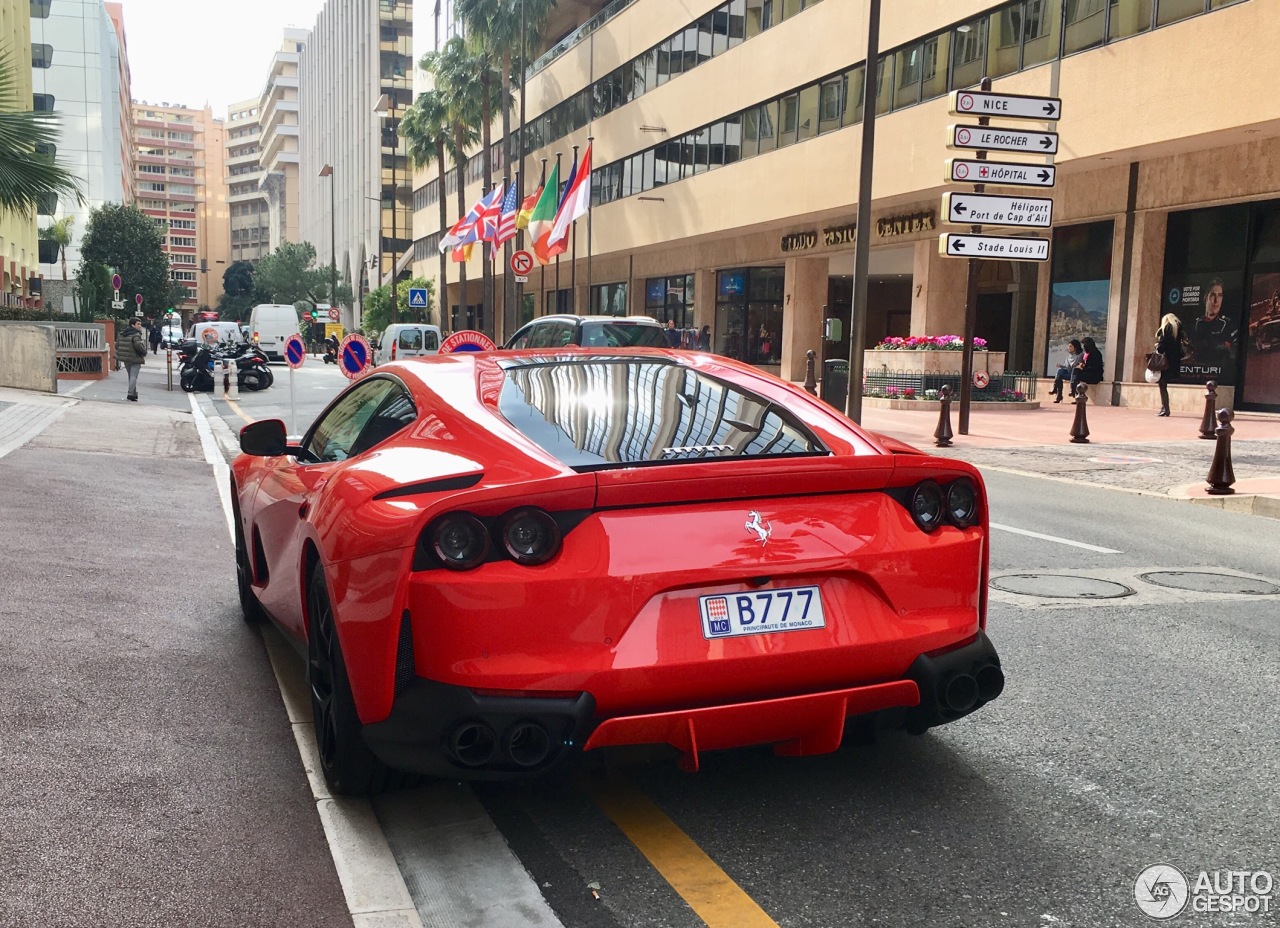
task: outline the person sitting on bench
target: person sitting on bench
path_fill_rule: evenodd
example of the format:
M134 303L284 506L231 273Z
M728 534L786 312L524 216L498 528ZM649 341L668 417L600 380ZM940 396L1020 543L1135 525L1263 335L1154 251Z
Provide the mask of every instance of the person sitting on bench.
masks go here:
M1100 383L1104 376L1104 364L1102 355L1093 338L1086 336L1083 340L1083 355L1071 374L1070 385L1073 397L1077 395L1076 384L1081 382L1091 385Z
M1083 351L1080 341L1072 338L1068 344L1068 353L1063 364L1058 367L1053 386L1050 392L1055 396L1055 403L1061 403L1063 398L1063 384L1065 380L1069 380L1073 377L1075 368L1079 362Z

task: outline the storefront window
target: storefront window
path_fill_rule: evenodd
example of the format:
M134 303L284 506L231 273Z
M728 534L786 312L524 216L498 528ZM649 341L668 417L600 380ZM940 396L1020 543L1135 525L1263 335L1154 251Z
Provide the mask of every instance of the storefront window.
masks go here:
M544 314L563 313L573 313L573 291L569 289L562 289L557 291L549 291L544 294Z
M660 278L651 278L646 281L645 298L645 312L665 325L669 321L674 321L677 329L682 332L697 332L693 328L694 302L694 275L689 274Z
M717 353L753 364L776 365L781 363L781 339L783 328L783 299L784 269L779 267L733 269L717 272L716 338L714 348Z
M627 316L627 282L620 282L607 284L593 285L591 289L591 313L600 315Z
M1054 229L1053 258L1045 376L1053 376L1066 357L1068 341L1092 337L1105 358L1110 294L1112 242L1114 227L1112 220ZM1106 371L1106 379L1114 379L1115 371Z

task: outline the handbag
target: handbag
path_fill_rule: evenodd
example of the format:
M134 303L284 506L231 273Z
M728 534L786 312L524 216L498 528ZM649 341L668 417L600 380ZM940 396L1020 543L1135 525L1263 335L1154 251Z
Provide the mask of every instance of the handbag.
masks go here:
M1161 374L1162 372L1149 369L1144 371L1144 376L1147 383L1152 384L1156 384L1160 382Z
M1168 366L1168 361L1166 356L1160 351L1155 351L1147 356L1147 370L1158 373L1167 370Z

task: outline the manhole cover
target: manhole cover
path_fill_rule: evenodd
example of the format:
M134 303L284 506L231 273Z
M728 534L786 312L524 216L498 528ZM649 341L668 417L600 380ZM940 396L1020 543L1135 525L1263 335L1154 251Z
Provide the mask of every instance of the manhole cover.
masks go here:
M1119 598L1135 594L1134 590L1120 583L1085 577L1045 574L1018 574L994 578L990 582L991 587L1005 592L1054 599L1096 599Z
M1192 592L1261 595L1274 595L1280 593L1280 586L1266 581L1222 573L1185 571L1158 571L1139 575L1140 580L1162 587Z

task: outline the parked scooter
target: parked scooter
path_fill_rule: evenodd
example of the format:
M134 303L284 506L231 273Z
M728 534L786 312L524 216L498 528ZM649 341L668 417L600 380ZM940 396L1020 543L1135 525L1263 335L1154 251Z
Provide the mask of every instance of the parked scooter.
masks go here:
M325 351L323 359L324 363L338 364L338 354L340 343L336 335L328 335L324 341Z
M225 360L234 362L238 388L250 391L265 390L273 384L274 378L264 353L255 346L247 345L220 347L216 349L191 341L180 350L180 358L184 360L180 372L180 385L185 392L210 392L215 390L219 375L220 363Z

